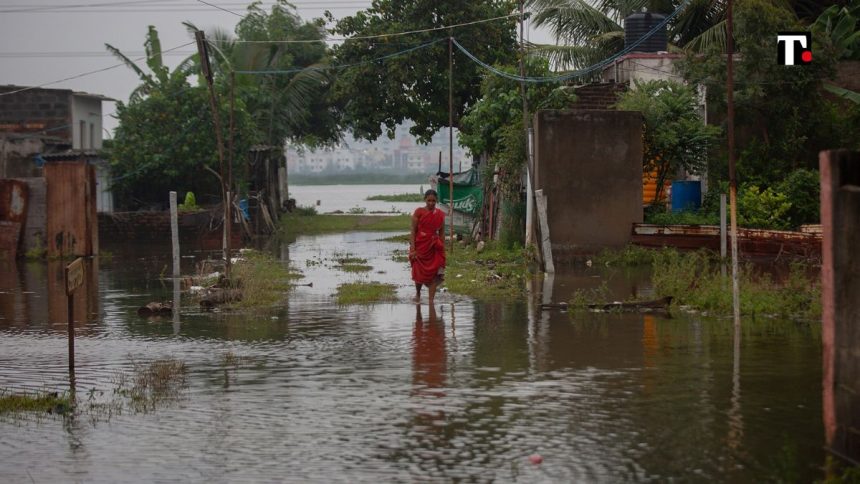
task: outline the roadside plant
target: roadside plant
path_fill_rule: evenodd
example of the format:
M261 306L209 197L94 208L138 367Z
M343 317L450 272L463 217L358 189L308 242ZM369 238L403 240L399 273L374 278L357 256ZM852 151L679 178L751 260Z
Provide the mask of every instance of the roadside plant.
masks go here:
M699 109L697 95L693 87L669 80L656 80L644 82L636 82L633 89L622 94L616 105L617 109L641 112L644 119L643 172L657 171L657 200L666 181L682 170L690 174L702 174L707 166L709 152L720 134L719 128L705 124L699 113Z

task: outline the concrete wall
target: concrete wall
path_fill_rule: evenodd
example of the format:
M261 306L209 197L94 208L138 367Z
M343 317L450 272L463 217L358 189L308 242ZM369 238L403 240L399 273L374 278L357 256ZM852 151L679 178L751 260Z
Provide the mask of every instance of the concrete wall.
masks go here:
M74 149L97 150L102 148L102 118L101 99L87 96L72 95L72 104L71 121L73 132L72 141Z
M827 445L837 454L860 462L860 260L857 249L860 244L860 153L841 150L821 152L819 161L821 181L821 214L823 234L822 249L822 293L823 391L823 412Z
M116 244L124 245L128 243L145 243L149 245L162 246L169 254L171 239L170 213L165 211L142 211L132 212L98 213L98 222L99 237L105 247L109 248ZM216 250L222 247L223 236L220 221L222 216L221 212L206 211L180 213L178 220L179 237L182 250L189 248L208 250ZM231 247L236 249L242 246L242 226L234 221L231 230Z
M32 133L39 132L55 137L68 139L71 134L70 126L71 120L71 91L67 90L37 89L30 89L20 92L0 97L0 132ZM22 88L18 86L0 86L0 93L15 91Z
M643 119L639 112L574 110L570 111L541 111L535 114L535 188L544 190L548 204L547 213L553 253L559 260L580 253L590 253L606 247L620 247L630 242L633 223L641 223L643 219L642 196Z

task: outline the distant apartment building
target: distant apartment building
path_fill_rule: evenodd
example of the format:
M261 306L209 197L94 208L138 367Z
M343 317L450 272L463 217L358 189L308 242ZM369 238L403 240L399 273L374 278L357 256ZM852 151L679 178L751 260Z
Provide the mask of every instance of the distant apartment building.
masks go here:
M384 136L373 142L354 140L332 148L314 150L302 149L292 146L287 146L287 163L290 173L307 174L365 172L421 173L434 174L439 170L440 152L442 162L441 170L447 172L449 164L448 132L437 134L429 145L418 144L409 133L408 126L398 126L395 131L395 139L390 139ZM454 171L468 170L471 166L471 160L466 150L457 144L455 135L454 154Z

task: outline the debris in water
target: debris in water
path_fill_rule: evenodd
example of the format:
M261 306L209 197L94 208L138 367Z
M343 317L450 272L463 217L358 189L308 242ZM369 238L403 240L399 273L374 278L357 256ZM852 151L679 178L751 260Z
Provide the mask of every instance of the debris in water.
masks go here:
M533 464L538 465L536 464L540 464L543 462L543 458L541 455L537 454L533 454L529 456L529 461Z

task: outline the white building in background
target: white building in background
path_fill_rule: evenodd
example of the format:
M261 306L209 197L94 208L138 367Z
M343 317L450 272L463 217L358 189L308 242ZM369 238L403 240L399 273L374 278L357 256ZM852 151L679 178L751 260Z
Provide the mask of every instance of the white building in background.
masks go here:
M389 139L384 135L374 142L355 140L344 143L336 147L315 150L301 149L297 146L287 146L287 165L290 173L301 174L368 172L399 172L435 174L439 168L439 161L441 152L441 171L448 172L449 163L448 130L438 133L428 145L419 144L409 133L408 126L398 126L395 132L395 139ZM454 171L468 170L471 166L471 158L466 149L458 145L455 132L453 149Z

